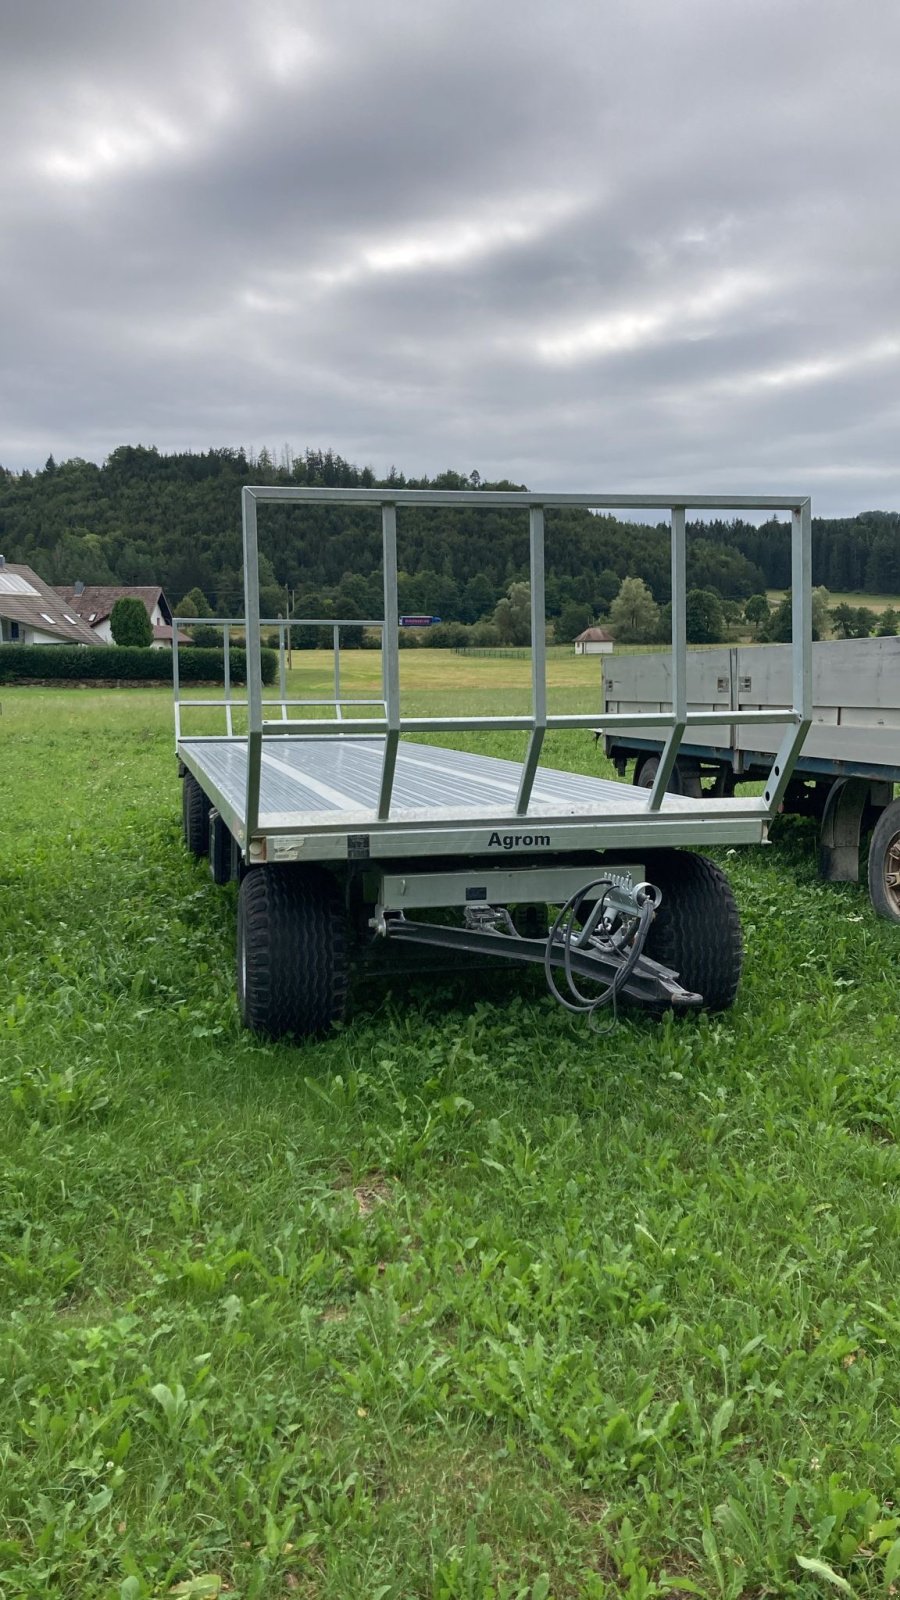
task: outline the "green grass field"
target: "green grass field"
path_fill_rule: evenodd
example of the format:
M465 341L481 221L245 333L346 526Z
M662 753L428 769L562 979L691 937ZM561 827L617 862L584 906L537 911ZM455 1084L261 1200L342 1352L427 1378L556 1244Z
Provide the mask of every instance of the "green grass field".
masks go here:
M263 1044L238 1029L233 992L234 888L218 890L182 847L169 700L164 691L14 690L0 695L0 934L5 981L0 1016L0 1594L11 1599L124 1600L179 1595L328 1600L649 1600L660 1595L893 1597L900 1586L900 1079L897 1007L900 929L876 920L861 889L819 884L809 824L784 820L773 849L724 853L743 915L748 956L739 1005L727 1016L656 1024L637 1016L602 1038L549 1002L540 975L515 972L363 988L345 1029L306 1047ZM418 652L401 661L411 708L506 709L527 691L528 664ZM598 661L552 658L553 703L574 708L596 704ZM554 763L598 771L600 758L586 733L548 741ZM378 657L347 656L345 683L375 685ZM297 665L292 684L326 692L325 657ZM503 755L521 747L510 734L491 743Z
M900 610L900 596L887 594L872 594L857 592L845 592L829 591L829 605L831 609L840 604L847 604L853 607L864 607L879 615L886 609ZM767 596L772 604L778 604L784 597L785 590L767 590Z

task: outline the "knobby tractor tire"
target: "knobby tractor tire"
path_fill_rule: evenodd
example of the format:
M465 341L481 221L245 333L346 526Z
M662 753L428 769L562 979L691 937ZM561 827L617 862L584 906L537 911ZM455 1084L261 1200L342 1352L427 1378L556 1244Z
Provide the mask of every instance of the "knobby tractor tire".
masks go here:
M873 831L869 849L868 876L870 900L877 913L889 920L900 923L900 800L893 800L881 813Z
M661 890L662 901L651 925L644 952L653 959L678 972L682 986L703 996L703 1010L722 1011L732 1006L737 994L743 962L743 941L738 911L728 879L716 864L704 856L677 850L648 851L645 860L646 879Z
M335 879L323 869L273 865L251 868L244 877L239 891L237 935L237 990L242 1025L267 1036L302 1038L325 1031L345 1014L348 978L346 913Z
M209 846L209 820L210 802L198 782L190 772L186 772L183 781L183 827L185 842L189 851L197 858L207 857Z

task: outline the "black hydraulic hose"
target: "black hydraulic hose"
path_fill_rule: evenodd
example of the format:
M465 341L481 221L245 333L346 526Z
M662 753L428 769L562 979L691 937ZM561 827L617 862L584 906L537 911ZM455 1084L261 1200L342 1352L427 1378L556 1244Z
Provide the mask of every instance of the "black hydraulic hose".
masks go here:
M600 878L586 884L573 894L559 912L548 936L544 959L544 971L549 991L561 1006L575 1014L586 1014L590 1025L595 1028L594 1017L607 1006L612 1006L613 1016L611 1028L615 1026L617 1018L617 997L639 962L658 902L648 894L639 905L637 925L624 960L604 990L597 996L586 996L578 987L571 965L571 952L576 923L585 900L596 889L604 889L600 909L601 917L612 882L609 878ZM552 957L554 948L559 942L563 946L563 966L570 999L561 991L554 978Z

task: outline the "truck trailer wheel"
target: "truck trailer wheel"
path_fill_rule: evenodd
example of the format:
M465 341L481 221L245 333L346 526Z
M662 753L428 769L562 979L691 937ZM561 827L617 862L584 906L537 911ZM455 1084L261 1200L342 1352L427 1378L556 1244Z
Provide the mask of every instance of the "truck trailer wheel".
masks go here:
M252 868L243 878L239 892L237 930L237 991L242 1024L251 1030L274 1037L289 1036L300 1038L324 1031L344 1015L347 991L346 915L337 884L330 874L320 868L271 865Z
M893 800L881 813L872 834L868 862L868 878L871 903L879 915L895 922L900 922L900 800Z
M686 796L692 798L701 798L702 794L699 767L679 756L676 761L669 779L667 792ZM653 753L637 759L632 785L649 789L653 787L660 762L660 757Z
M682 985L703 996L703 1010L720 1011L730 1008L736 998L743 962L743 942L739 915L728 878L715 863L702 855L676 850L649 851L645 857L645 877L662 891L662 902L651 925L645 948L646 955L678 972Z
M183 827L185 842L190 853L199 858L207 857L209 847L209 820L210 802L193 774L186 772L183 781Z

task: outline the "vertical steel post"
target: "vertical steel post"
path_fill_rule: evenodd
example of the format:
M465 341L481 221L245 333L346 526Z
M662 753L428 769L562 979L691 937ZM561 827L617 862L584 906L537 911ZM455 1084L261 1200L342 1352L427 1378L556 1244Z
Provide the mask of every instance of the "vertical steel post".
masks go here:
M281 721L287 721L287 705L286 658L285 635L284 625L279 622L279 679L281 699Z
M810 724L812 716L812 596L811 573L811 506L808 500L792 511L792 635L795 645L793 657L793 708L802 723Z
M233 734L233 720L231 700L230 634L230 624L226 623L223 629L224 671L224 688L226 727L227 737L231 738Z
M387 726L378 805L378 819L388 819L398 749L400 716L398 587L397 570L396 505L385 503L382 508L383 563L384 589L384 620L383 645L385 668L385 689Z
M671 512L671 548L672 636L671 682L673 724L660 757L659 765L648 802L648 810L655 811L660 808L674 767L686 727L687 705L686 680L687 670L686 619L686 543L685 506L673 506Z
M800 752L812 720L812 614L811 591L811 507L808 499L792 510L792 706L795 722L787 729L776 754L764 792L764 802L773 816L781 803L796 759Z
M527 812L546 729L547 709L546 674L545 554L544 547L544 507L531 507L530 514L531 650L532 654L532 710L533 724L522 769L516 803L516 813L524 816Z
M339 624L333 624L333 670L334 690L335 712L337 720L341 720L341 714L340 693L341 689L340 678L340 631Z
M244 553L245 641L248 709L247 780L244 847L246 855L258 826L262 751L262 694L260 640L259 581L256 499L250 487L245 485L242 491L243 545Z
M176 749L181 736L180 697L180 679L178 649L178 619L173 616L173 689Z

